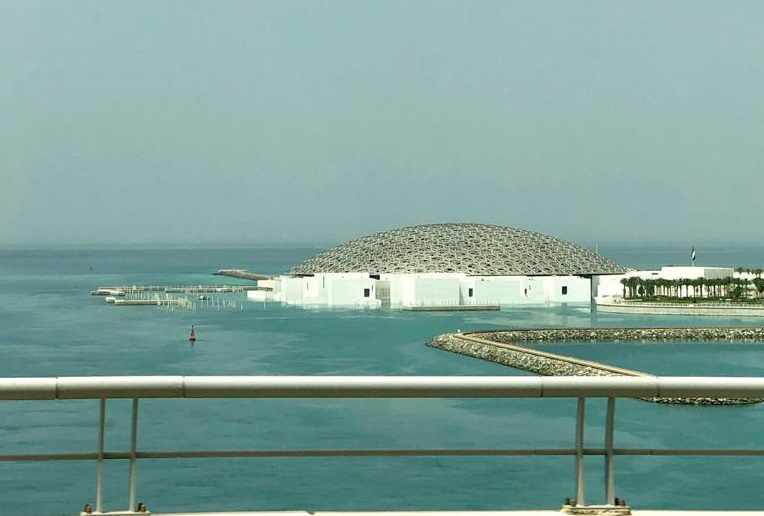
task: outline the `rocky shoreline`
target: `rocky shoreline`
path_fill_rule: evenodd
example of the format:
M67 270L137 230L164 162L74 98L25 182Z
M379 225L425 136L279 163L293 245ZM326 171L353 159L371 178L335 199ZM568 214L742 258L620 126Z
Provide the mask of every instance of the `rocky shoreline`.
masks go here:
M218 275L241 279L252 280L254 281L271 279L273 277L265 275L253 273L247 270L243 269L221 269L216 272L212 275Z
M764 329L752 328L594 328L590 329L554 329L508 330L445 334L437 336L429 342L428 346L505 365L544 376L651 376L646 373L526 348L519 344L533 342L610 341L614 342L683 340L690 341L738 341L764 341ZM639 398L656 403L694 405L740 405L758 403L764 400L759 398Z

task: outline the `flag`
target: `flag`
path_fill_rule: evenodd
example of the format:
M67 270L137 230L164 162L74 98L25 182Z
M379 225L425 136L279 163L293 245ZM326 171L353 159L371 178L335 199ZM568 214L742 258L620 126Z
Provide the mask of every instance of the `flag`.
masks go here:
M696 252L694 246L693 246L691 250L691 261L694 262L696 258Z

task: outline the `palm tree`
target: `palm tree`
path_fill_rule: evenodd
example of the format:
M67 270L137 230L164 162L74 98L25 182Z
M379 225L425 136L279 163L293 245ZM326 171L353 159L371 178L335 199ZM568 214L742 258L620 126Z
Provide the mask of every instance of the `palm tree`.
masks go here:
M645 295L649 298L655 298L655 289L657 280L653 279L644 279L644 285Z
M675 279L671 280L672 292L672 297L680 297L680 292L682 279Z
M628 284L630 291L630 297L634 298L635 296L636 298L636 290L640 283L641 279L641 278L635 276L628 278Z
M636 284L637 294L640 298L644 298L645 289L644 288L644 283L645 279L639 277L634 279L636 279Z
M729 294L732 299L738 300L744 297L747 297L749 282L748 278L734 278L730 284L731 285L735 285L730 289Z
M736 286L742 290L742 294L747 298L749 297L750 288L751 284L751 280L747 278L738 278L736 281Z
M721 281L719 278L712 278L707 280L707 284L709 288L709 297L718 298L718 287Z
M761 297L761 295L764 291L764 280L760 277L756 277L758 278L753 279L753 283L756 290L757 296Z
M726 278L724 284L725 288L725 297L729 297L730 296L730 292L735 283L735 279L731 276L730 276Z
M682 285L684 288L684 297L690 297L690 287L692 287L693 286L692 281L690 278L684 278L682 281Z
M702 299L703 293L704 278L700 277L692 280L693 293L693 297L698 297L698 291L700 291L700 296Z
M670 280L663 278L659 278L658 280L657 278L657 283L660 289L661 295L663 297L668 297L669 293Z

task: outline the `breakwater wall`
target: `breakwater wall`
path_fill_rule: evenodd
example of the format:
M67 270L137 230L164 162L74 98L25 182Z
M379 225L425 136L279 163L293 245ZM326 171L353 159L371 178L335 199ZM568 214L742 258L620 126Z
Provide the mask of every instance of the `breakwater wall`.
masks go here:
M764 327L741 328L737 327L702 327L698 328L576 328L505 330L473 332L462 334L483 338L493 342L513 343L524 342L620 342L635 341L639 342L664 341L764 341Z
M548 376L650 376L646 373L527 348L518 343L577 341L640 341L681 340L706 341L733 340L764 341L764 331L756 328L609 328L590 329L510 330L444 334L435 337L427 344L432 347L505 365L537 374ZM757 398L640 398L648 401L658 403L694 405L738 405L756 403L764 400Z

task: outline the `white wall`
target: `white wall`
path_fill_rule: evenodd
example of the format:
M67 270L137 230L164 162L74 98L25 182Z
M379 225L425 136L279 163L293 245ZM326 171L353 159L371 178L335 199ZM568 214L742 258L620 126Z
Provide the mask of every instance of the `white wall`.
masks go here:
M267 280L258 280L256 283L258 287L268 288L272 290L268 291L264 290L251 290L247 291L247 298L254 301L264 302L267 301L274 301L281 288L281 283L280 279L271 279Z
M399 307L405 304L412 304L414 297L413 275L407 275L387 274L380 276L380 280L389 282L390 289L389 294L391 307Z
M520 298L521 287L524 277L474 277L474 303L479 304L502 304L506 305L522 303L527 300Z
M314 276L296 277L281 276L278 280L279 286L279 293L273 296L274 300L289 304L312 306L363 307L375 307L380 306L375 294L375 280L363 273L347 273L343 274L319 274ZM369 289L369 297L364 297L364 289Z
M730 277L734 275L734 269L723 267L704 267L682 266L664 266L659 270L658 277L671 280L688 278L693 279L701 278L714 279ZM652 277L656 277L653 273Z
M704 267L704 278L709 279L717 279L735 276L734 268L724 268Z
M247 293L247 299L254 301L265 302L274 300L273 292L267 291L248 290Z
M619 282L623 279L635 276L646 278L658 278L660 273L659 271L646 271L630 271L624 274L616 275L606 275L598 276L597 287L595 293L595 297L607 298L608 297L623 297L623 285Z
M489 304L529 306L553 303L588 303L590 298L590 283L588 279L575 277L528 277L468 276L464 274L387 274L380 277L379 283L389 286L389 306L393 308L404 306L444 306L478 304ZM362 273L346 273L342 274L319 274L314 276L298 277L280 276L268 284L275 290L271 295L256 293L247 296L254 300L273 300L289 304L316 306L360 307L380 307L382 303L377 294L378 289L377 280ZM568 292L565 296L561 292L563 286L568 286ZM368 297L363 296L366 288L369 293ZM473 295L469 296L470 288Z
M453 277L418 277L414 279L414 298L412 305L431 306L456 305L460 304L460 283L459 278Z
M518 300L514 303L522 305L538 305L547 302L547 287L543 277L529 277L523 276L521 279L518 291Z
M276 299L287 304L302 304L304 297L305 285L302 277L295 277L281 276L281 287Z
M303 294L303 300L306 301L310 299L320 299L322 292L322 283L324 278L320 276L315 276L313 277L304 277L303 280L304 285Z
M546 293L547 301L556 304L562 303L579 304L590 304L592 295L591 290L591 284L590 279L573 276L557 276L546 278ZM565 288L566 294L562 293Z
M587 304L591 302L591 285L589 279L573 276L558 277L554 276L519 276L515 277L474 277L474 298L476 304L491 304L529 306L535 306L553 303L564 303ZM562 294L562 287L567 287L567 294Z
M467 276L463 274L384 274L380 276L380 280L389 282L390 307L411 306L421 306L429 304L445 305L450 304L459 304L461 298L460 293L461 283Z
M370 307L376 307L379 303L376 297L375 280L366 276L365 278L361 277L334 277L328 278L328 302L329 306L344 306L351 307L355 306ZM369 297L364 296L365 289L368 289Z

